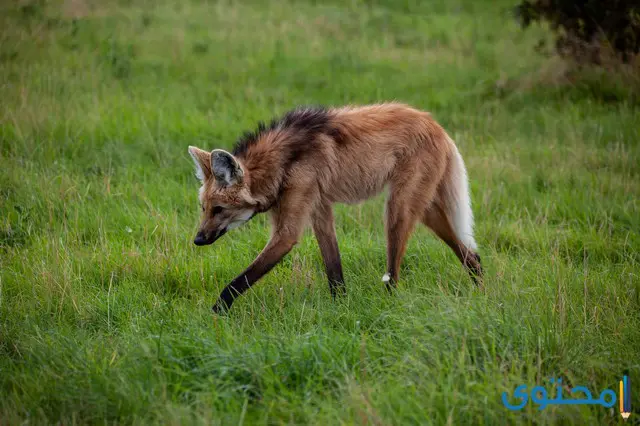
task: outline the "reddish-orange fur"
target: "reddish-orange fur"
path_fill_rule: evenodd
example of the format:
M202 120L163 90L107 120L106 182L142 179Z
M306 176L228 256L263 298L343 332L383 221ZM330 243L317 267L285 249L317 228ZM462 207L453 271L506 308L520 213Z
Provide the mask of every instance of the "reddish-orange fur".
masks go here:
M201 172L203 184L201 195L203 218L199 237L202 244L213 242L230 227L247 220L249 215L266 211L271 212L272 232L270 241L252 265L226 287L214 309L219 311L229 307L234 299L273 267L298 241L306 225L311 223L322 254L333 295L343 289L343 277L332 211L332 203L356 203L372 197L388 186L389 194L386 211L388 282L389 288L397 283L400 265L410 234L418 221L424 223L449 245L475 278L480 278L482 271L470 229L472 218L462 204L466 202L466 172L453 142L429 114L402 104L389 103L362 107L348 107L317 111L293 113L289 119L260 132L234 156L223 151L214 150L215 162L210 153L191 147L190 152ZM469 222L462 236L459 223ZM212 215L214 207L221 211Z

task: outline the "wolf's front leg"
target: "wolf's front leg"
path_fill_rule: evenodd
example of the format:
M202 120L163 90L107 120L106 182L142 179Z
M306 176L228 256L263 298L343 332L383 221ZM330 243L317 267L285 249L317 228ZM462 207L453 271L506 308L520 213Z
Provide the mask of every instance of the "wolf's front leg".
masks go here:
M329 285L331 294L334 298L345 293L345 286L339 249L335 231L334 218L331 203L322 201L312 215L314 233L317 240L325 266L326 273L329 281Z
M228 285L223 290L213 308L214 313L222 313L230 308L234 300L249 288L264 275L270 271L294 246L297 242L297 238L293 238L288 236L275 235L268 243L260 254L248 268Z
M317 199L317 191L314 191L313 176L307 176L304 180L304 175L298 179L296 186L285 191L276 205L271 211L272 224L273 228L272 237L255 261L241 274L225 287L213 308L213 312L220 313L228 309L232 304L234 300L274 267L293 247L298 241ZM289 173L296 175L292 168Z

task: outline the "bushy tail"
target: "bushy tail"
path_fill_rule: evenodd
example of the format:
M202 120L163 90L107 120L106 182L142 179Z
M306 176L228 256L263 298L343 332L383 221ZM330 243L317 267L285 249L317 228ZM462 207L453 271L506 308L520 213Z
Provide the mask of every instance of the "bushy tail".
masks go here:
M468 248L475 252L477 248L473 233L473 212L472 214L467 172L462 158L455 144L450 139L452 149L448 167L448 172L445 176L445 181L443 187L445 191L444 203L447 215L458 239Z

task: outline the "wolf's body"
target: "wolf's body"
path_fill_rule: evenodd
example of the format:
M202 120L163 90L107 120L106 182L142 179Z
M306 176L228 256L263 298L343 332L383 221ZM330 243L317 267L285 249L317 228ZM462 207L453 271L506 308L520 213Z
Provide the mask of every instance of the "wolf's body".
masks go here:
M254 262L224 289L213 310L219 311L230 307L233 301L282 259L297 243L306 225L310 223L318 241L333 296L344 288L343 274L334 226L332 203L357 203L378 194L388 185L389 193L386 209L387 271L383 278L390 290L395 285L408 239L417 221L425 224L451 248L475 280L480 279L482 271L473 234L473 221L465 165L453 141L429 114L402 104L389 103L377 105L328 109L316 108L298 109L240 139L232 154L218 149L210 153L193 147L188 148L203 184L200 194L203 211L201 228L194 242L199 245L210 244L230 229L245 222L257 213L270 211L273 225L270 241Z

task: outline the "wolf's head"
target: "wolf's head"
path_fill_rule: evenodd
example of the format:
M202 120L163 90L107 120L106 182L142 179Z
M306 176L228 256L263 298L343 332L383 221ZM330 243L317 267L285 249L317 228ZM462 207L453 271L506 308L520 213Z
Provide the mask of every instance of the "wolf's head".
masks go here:
M214 242L228 231L245 223L255 215L258 203L252 198L246 180L245 171L239 161L231 154L223 150L217 149L209 152L190 146L188 150L195 163L197 176L202 184L199 193L199 199L201 207L201 223L200 228L194 240L195 245L208 245Z

